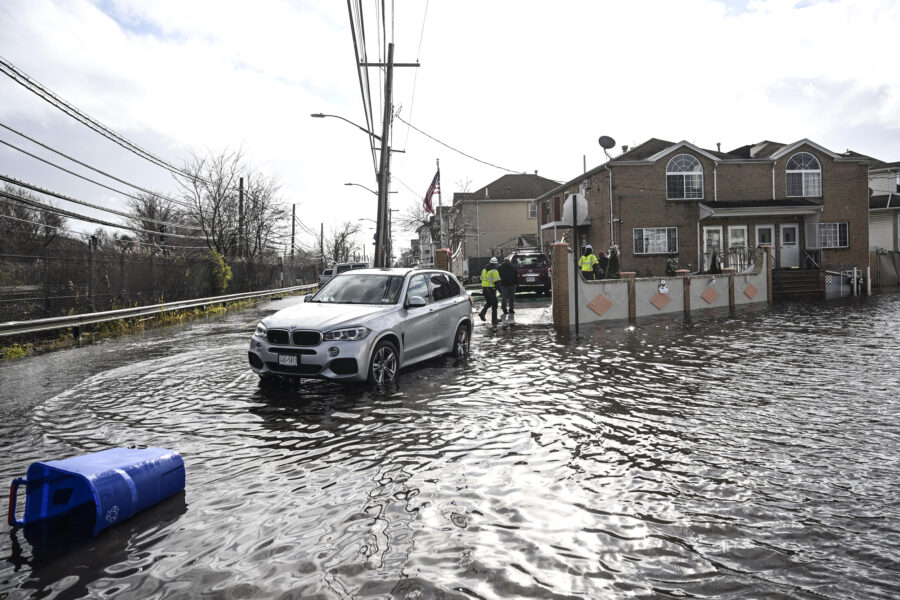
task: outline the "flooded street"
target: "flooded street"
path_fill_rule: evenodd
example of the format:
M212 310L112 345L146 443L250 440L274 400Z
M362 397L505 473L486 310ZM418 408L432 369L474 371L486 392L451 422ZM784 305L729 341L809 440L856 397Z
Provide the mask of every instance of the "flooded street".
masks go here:
M0 597L222 598L640 598L673 597L864 599L900 597L900 371L900 295L694 314L692 322L676 317L582 328L579 341L542 323L546 307L523 303L519 323L492 329L477 321L469 363L437 359L401 372L398 389L386 394L309 379L296 388L262 389L245 362L249 334L271 306L40 356L0 363L0 484L23 475L30 463L118 446L171 448L183 454L187 472L186 492L79 545L43 547L16 531L0 537Z

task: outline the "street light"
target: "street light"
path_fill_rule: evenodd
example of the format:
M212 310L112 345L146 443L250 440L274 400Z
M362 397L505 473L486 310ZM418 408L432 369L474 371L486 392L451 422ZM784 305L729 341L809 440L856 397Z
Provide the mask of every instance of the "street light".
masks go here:
M385 225L389 217L387 210L387 205L389 182L389 164L390 150L387 143L389 138L390 122L389 118L391 70L388 68L388 79L382 137L377 135L365 128L341 116L321 113L312 113L310 117L317 118L333 117L352 125L381 143L380 165L376 167L378 206L378 216L375 254L374 258L375 266L385 266L384 253L386 245L385 238ZM389 46L389 57L388 64L392 63L393 47L392 42Z
M378 195L378 192L361 184L349 182L348 183L344 183L345 186L355 186L360 187L374 194L374 195ZM395 191L390 191L387 193L391 194L395 194L399 192Z
M314 118L324 118L328 117L335 118L342 120L350 124L364 132L379 141L383 140L382 138L363 127L341 116L337 115L328 114L320 113L312 113L310 116Z

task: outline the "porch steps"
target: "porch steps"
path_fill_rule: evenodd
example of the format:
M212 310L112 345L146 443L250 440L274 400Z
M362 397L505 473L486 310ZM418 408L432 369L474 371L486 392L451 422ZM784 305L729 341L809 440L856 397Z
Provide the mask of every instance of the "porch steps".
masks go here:
M773 300L824 299L825 295L825 276L824 272L817 270L789 269L772 271Z

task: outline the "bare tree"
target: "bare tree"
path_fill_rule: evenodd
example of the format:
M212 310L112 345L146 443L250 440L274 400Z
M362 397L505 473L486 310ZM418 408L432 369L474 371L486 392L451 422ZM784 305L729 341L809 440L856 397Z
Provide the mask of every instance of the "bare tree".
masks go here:
M60 233L66 229L67 219L51 209L55 206L49 202L45 202L28 190L6 183L2 190L9 196L0 196L0 238L2 245L11 248L20 247L24 245L36 245L47 246ZM48 210L42 210L34 204L46 206ZM22 198L28 202L19 201L15 198Z
M232 151L224 150L218 154L209 153L205 156L194 155L184 169L191 176L188 180L178 179L184 195L192 207L190 211L192 219L199 228L206 240L208 247L227 257L235 256L238 252L239 228L239 211L238 186L243 155L241 150Z
M274 251L287 212L277 196L280 187L277 178L266 176L254 171L246 161L242 150L224 150L218 154L208 153L204 156L195 155L185 169L192 177L187 180L179 180L185 198L191 205L188 215L188 222L197 226L206 240L208 246L228 258L242 257L253 258ZM240 192L240 180L242 176L245 182L242 203Z
M252 260L266 254L271 254L274 250L274 245L284 231L284 224L289 218L288 209L278 201L278 192L280 188L280 184L275 176L269 177L258 174L254 174L247 183L244 196L244 238L242 246L245 257Z
M325 244L325 250L326 254L332 263L347 262L350 260L351 254L356 246L355 237L359 232L360 228L359 224L353 223L348 221L343 223L340 227L332 227L330 236L326 237Z
M418 231L423 227L427 227L433 241L440 240L440 221L435 215L427 212L421 203L417 203L409 207L398 217L397 222L408 232L418 235Z
M129 226L146 231L137 231L121 236L135 239L147 245L153 246L164 245L183 245L184 238L175 238L165 235L171 233L186 234L191 230L185 226L177 227L184 224L186 216L172 200L156 195L145 193L141 193L128 201L130 212L136 216L128 220Z

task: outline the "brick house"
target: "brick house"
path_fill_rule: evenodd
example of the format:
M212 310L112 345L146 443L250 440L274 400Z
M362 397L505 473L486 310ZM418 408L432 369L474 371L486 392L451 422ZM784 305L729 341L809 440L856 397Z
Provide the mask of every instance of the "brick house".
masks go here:
M539 197L540 230L547 231L547 225L568 226L558 221L566 194L581 191L587 200L589 225L579 228L579 246L588 241L597 249L607 248L611 243L620 245L622 270L636 271L639 276L663 275L675 265L695 272L709 270L714 254L720 265L744 269L751 259L752 249L761 244L773 244L776 268L842 269L868 266L868 171L873 159L853 153L838 154L806 139L790 144L766 141L725 152L700 148L686 141L675 143L653 138Z

